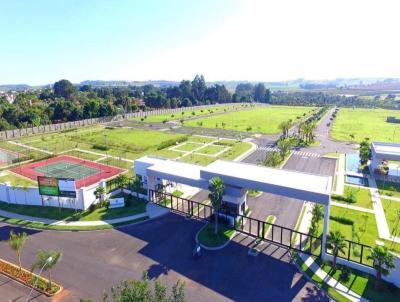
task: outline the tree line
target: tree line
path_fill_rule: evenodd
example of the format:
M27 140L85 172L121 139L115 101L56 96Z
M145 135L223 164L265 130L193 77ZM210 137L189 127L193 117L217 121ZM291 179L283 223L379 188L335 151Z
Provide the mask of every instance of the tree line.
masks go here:
M157 87L153 85L117 87L94 87L87 85L76 86L69 81L64 79L57 82L50 87L35 91L29 90L18 93L14 102L10 104L5 97L0 97L0 131L18 128L23 128L60 122L73 121L83 119L110 116L154 108L173 108L220 103L239 102L270 102L270 91L261 83L255 85L249 84L239 84L233 94L222 84L207 85L203 75L196 75L192 81L186 80L181 81L179 85L164 87Z

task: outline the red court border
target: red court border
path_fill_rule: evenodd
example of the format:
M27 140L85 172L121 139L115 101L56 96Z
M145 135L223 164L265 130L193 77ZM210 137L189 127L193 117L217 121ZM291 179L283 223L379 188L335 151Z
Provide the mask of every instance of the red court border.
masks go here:
M96 183L103 179L105 180L113 177L127 170L120 168L106 165L83 159L71 156L63 155L31 163L10 169L13 172L21 175L31 179L37 182L37 176L44 176L44 174L33 169L43 167L50 164L55 163L62 161L67 161L73 163L79 164L83 166L95 168L100 170L100 172L85 178L76 181L76 187L77 189L95 184Z

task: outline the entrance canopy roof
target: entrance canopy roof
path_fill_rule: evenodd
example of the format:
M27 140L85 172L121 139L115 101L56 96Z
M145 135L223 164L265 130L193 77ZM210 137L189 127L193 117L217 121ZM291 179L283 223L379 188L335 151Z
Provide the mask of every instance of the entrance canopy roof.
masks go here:
M160 178L200 188L207 188L209 180L214 177L220 177L224 182L226 186L241 188L252 189L288 197L325 204L329 204L332 181L331 177L317 175L293 171L270 168L249 164L237 162L218 160L206 167L190 164L160 158L146 157L135 160L135 172L139 174Z
M400 159L400 144L380 142L374 142L373 141L372 146L373 153L381 158L389 157L389 159L393 158Z

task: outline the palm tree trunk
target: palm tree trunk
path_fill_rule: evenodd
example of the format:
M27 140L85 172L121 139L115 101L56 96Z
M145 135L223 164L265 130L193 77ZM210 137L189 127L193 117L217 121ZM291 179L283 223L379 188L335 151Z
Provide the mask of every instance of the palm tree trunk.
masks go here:
M218 215L216 210L214 213L215 220L214 225L214 233L217 234L218 234Z
M377 269L376 277L375 288L379 290L381 286L380 283L381 285L381 273L379 269Z
M52 287L52 278L51 269L49 269L49 282L50 290Z
M337 267L337 254L335 253L334 255L333 262L332 266L334 271L336 271Z
M19 252L17 252L17 255L19 267L19 271L21 274L22 269L21 258L21 256Z

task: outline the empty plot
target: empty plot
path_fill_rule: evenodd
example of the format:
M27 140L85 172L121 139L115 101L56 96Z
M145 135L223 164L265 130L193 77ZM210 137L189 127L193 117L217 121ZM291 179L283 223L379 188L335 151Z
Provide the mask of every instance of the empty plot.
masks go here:
M268 106L261 107L257 107L248 110L228 113L189 121L185 122L185 125L189 126L211 128L217 128L231 130L254 132L269 134L280 133L279 124L283 121L291 119L295 121L310 114L314 108L310 107L269 106Z

